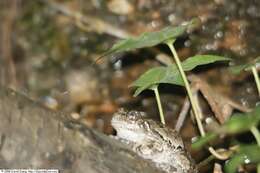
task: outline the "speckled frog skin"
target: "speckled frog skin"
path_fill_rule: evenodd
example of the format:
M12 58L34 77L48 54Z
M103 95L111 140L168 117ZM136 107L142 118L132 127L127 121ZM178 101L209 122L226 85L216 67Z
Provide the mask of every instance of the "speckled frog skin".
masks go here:
M185 150L183 142L181 138L175 130L162 126L161 124L147 118L143 112L133 111L128 112L122 109L120 109L113 117L111 123L114 128L117 132L117 136L116 138L130 146L134 152L135 152L140 156L153 162L159 168L163 170L168 173L196 173L197 170L189 154Z

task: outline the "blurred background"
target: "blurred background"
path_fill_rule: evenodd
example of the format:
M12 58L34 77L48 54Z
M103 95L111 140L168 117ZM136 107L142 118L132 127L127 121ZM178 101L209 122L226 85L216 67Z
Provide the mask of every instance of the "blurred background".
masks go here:
M169 50L163 46L123 53L96 60L118 40L139 34L148 31L155 31L169 25L177 25L196 17L201 18L201 26L190 35L186 35L177 40L176 47L182 60L192 55L209 53L229 57L233 59L231 66L250 61L259 55L260 45L260 9L260 1L254 0L125 0L38 0L32 1L20 0L0 0L0 86L12 88L27 95L52 110L65 112L88 126L110 135L114 132L110 124L111 117L120 107L144 111L152 117L158 119L156 102L152 92L146 91L140 96L133 97L133 88L129 88L130 84L149 68L163 64L169 61ZM229 73L224 63L200 68L193 72L206 79L220 92L246 106L254 106L258 99L253 79L244 75L235 76ZM167 124L173 128L185 97L185 89L178 87L163 84L160 88ZM192 124L192 120L187 120L181 134L189 144L192 137L197 135L196 127ZM200 160L204 154L196 155L196 160ZM206 114L210 114L209 110L205 110Z

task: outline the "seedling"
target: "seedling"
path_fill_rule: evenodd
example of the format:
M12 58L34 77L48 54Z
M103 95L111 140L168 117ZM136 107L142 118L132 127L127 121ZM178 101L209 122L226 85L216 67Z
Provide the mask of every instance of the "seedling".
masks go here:
M128 51L140 48L150 47L163 43L167 42L169 40L174 40L179 36L184 34L188 29L193 27L198 23L198 19L194 19L187 24L176 27L167 27L161 30L162 31L153 32L149 32L145 33L138 37L134 38L125 39L117 43L109 50L103 55L99 58L99 59L105 56L109 55L113 53L117 53L125 51ZM132 86L138 86L135 96L139 94L141 92L146 89L150 89L154 91L155 94L158 107L161 121L162 124L165 124L165 122L161 103L158 88L158 84L160 83L155 83L150 85L149 83L153 82L154 77L153 79L147 79L149 80L147 82L143 81L141 82L145 84L141 86L133 85ZM156 76L161 75L159 74L164 73L165 69L162 68L157 71L155 70Z
M257 145L253 144L249 145L239 145L238 149L235 152L235 153L227 163L225 167L226 172L231 173L235 173L238 166L244 163L248 164L249 163L258 163L258 168L260 164L260 134L257 128L257 127L260 123L260 106L256 106L256 108L252 111L248 113L243 113L238 114L238 113L234 114L231 118L218 129L216 131L207 133L206 135L198 140L194 143L193 142L192 146L194 149L198 149L206 144L210 141L216 138L220 135L226 134L227 135L231 135L237 134L248 131L251 131L255 138L257 143ZM259 173L259 169L258 172Z
M131 85L137 88L135 94L135 96L142 92L143 90L148 89L153 90L155 94L160 115L161 122L165 125L165 122L162 108L158 90L158 85L161 83L166 83L182 85L186 88L192 107L194 113L197 121L198 126L202 134L204 134L201 123L199 119L200 117L198 109L198 104L193 98L188 80L184 72L191 70L197 66L214 62L219 61L230 60L227 58L218 56L210 55L199 55L189 58L182 64L175 49L173 45L176 39L198 24L198 19L194 19L187 23L187 24L176 27L166 27L160 31L154 32L149 32L145 33L138 37L126 39L121 41L116 44L101 57L106 56L113 53L118 53L124 51L128 51L139 48L151 47L160 44L166 44L170 49L173 55L174 59L176 63L166 67L156 67L149 70L145 73Z
M227 61L231 59L220 56L212 55L197 55L188 58L181 63L174 45L175 40L180 36L186 33L189 29L194 27L197 23L197 18L183 25L176 27L168 27L156 32L147 32L138 37L125 39L117 43L103 55L99 58L115 53L154 46L158 44L166 44L170 49L176 64L171 64L167 66L154 67L147 71L131 84L132 87L137 87L134 96L138 95L143 91L147 89L152 90L155 94L160 116L161 123L165 124L163 112L158 89L158 86L163 83L178 85L185 87L190 100L200 133L201 133L202 137L199 141L194 144L195 147L201 146L213 139L224 133L228 134L232 134L250 129L257 141L259 146L254 145L244 148L240 147L238 154L233 156L231 161L226 165L226 170L231 173L235 171L237 166L248 157L251 161L259 163L260 157L259 151L260 145L260 137L259 132L256 128L260 120L259 116L260 107L258 106L248 117L249 113L244 116L236 116L226 123L216 132L205 134L200 118L201 117L197 100L193 98L193 95L191 91L190 85L185 74L185 71L189 71L201 65L204 65L220 61ZM250 66L255 76L255 66ZM209 149L211 152L213 148L211 146ZM248 67L244 67L241 69L245 69ZM256 84L260 87L260 84Z

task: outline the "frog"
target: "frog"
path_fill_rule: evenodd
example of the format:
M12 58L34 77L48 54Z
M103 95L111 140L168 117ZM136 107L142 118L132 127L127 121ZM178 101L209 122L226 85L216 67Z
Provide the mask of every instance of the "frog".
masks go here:
M132 110L133 111L128 111L124 109L118 109L120 110L113 115L111 122L112 127L116 130L116 139L127 145L138 155L144 159L148 160L155 164L155 166L167 173L196 173L197 169L193 160L190 155L185 148L183 141L181 137L176 130L170 128L156 121L151 119L143 112Z

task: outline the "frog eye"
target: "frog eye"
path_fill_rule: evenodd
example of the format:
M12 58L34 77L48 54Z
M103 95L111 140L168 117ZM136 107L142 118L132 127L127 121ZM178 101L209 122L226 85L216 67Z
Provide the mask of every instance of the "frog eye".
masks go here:
M150 129L150 124L149 123L145 121L143 124L143 127L146 129Z
M131 120L136 120L136 118L137 118L135 113L133 112L129 112L128 114L128 118Z

